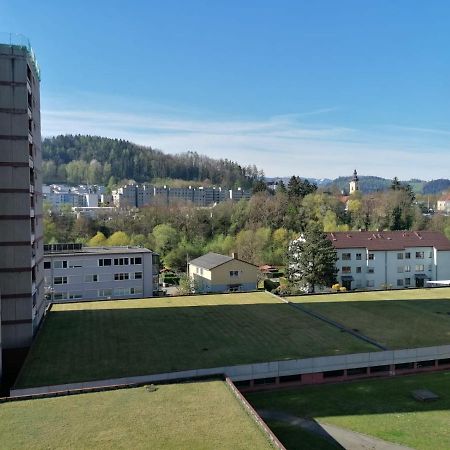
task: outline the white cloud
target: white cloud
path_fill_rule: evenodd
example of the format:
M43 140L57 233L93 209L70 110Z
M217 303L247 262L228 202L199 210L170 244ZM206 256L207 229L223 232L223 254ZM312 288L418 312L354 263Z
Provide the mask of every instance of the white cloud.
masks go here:
M228 158L244 165L255 164L271 176L288 176L293 174L315 177L333 177L349 174L357 167L359 173L389 177L398 176L405 179L414 177L428 179L448 176L446 169L450 164L450 153L446 144L438 141L423 147L431 130L414 128L414 137L409 129L403 130L399 127L380 127L362 131L354 128L320 124L314 125L303 123L302 119L308 116L319 116L336 110L336 108L327 108L305 113L281 115L259 120L219 119L200 118L195 114L166 109L164 115L155 112L137 113L121 113L116 110L103 111L93 108L86 110L79 108L71 110L57 106L42 110L42 136L72 133L87 134L126 139L139 144L158 148L171 154L191 150L216 158Z

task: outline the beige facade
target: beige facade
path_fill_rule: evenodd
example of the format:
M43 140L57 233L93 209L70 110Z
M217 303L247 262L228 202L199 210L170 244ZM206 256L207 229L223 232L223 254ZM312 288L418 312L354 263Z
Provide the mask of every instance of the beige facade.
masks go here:
M1 342L3 350L28 347L43 316L45 308L43 292L43 233L40 114L39 71L32 50L25 38L12 36L10 42L18 41L17 45L13 44L0 44L0 280L1 302Z
M258 278L258 267L244 261L235 258L231 258L227 261L220 263L213 268L201 263L202 257L192 261L189 265L189 275L195 282L196 287L199 292L223 292L246 291L256 290Z

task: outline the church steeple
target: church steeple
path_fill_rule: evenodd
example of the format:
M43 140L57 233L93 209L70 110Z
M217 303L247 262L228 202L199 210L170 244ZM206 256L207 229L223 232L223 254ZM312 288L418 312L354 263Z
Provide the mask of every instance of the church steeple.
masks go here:
M359 191L359 180L356 169L354 171L352 180L350 182L350 195L358 191Z

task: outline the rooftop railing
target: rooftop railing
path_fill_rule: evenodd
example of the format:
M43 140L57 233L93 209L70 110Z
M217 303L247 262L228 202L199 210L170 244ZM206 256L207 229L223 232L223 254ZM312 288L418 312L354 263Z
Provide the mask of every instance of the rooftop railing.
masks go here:
M16 46L22 48L27 51L29 55L37 75L38 79L41 80L40 68L38 63L34 52L31 46L29 39L25 36L21 34L2 32L0 32L0 44L5 44L11 46Z

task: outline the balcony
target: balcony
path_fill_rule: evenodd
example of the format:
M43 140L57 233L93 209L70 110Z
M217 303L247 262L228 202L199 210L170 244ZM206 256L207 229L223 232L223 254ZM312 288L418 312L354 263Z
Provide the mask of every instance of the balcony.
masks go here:
M30 217L35 217L35 211L34 207L31 207L30 210Z
M30 94L32 94L31 84L29 79L27 77L27 88L28 94L32 95Z
M33 194L34 192L34 185L30 185L30 194Z
M34 280L32 283L32 295L34 295L35 294L37 290L36 283Z
M29 156L29 167L33 169L34 168L34 164L33 157L31 156Z
M32 245L35 241L35 234L33 231L31 234L31 243Z
M33 144L33 138L30 132L28 134L28 140L30 144Z

